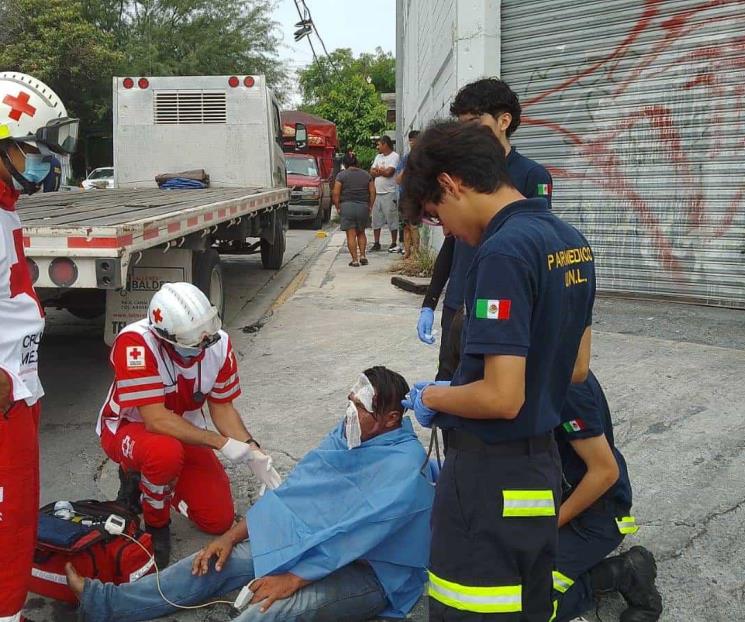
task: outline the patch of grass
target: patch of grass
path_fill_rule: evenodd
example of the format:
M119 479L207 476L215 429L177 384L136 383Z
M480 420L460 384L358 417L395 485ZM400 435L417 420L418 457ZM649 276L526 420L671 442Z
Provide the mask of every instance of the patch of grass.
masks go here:
M406 276L426 278L431 278L433 271L436 255L430 247L422 245L417 253L414 254L410 259L397 261L392 264L390 268L390 272Z

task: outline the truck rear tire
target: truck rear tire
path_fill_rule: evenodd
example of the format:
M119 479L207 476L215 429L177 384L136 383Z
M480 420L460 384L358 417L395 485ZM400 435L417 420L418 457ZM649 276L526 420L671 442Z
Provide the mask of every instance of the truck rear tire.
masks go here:
M260 248L263 269L278 270L281 268L286 245L285 232L279 213L274 216L274 229L273 244L262 238L260 244Z
M224 318L225 308L224 281L220 257L216 249L211 248L204 251L198 252L194 252L193 256L192 271L192 276L193 284L199 288L208 298L212 304L216 307L221 318Z

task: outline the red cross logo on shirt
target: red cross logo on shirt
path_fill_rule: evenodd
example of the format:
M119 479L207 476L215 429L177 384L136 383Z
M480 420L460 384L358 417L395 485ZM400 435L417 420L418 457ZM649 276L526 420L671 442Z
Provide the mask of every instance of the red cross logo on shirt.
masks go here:
M35 116L36 108L32 106L28 103L30 98L28 94L24 92L20 92L18 96L14 97L7 95L3 98L3 103L11 107L11 111L8 116L15 121L19 121L21 117L24 113L31 117Z
M154 322L159 323L161 323L163 319L162 316L161 310L158 308L153 311L153 318Z
M133 348L130 354L130 358L137 360L139 359L142 353L140 349L138 348Z

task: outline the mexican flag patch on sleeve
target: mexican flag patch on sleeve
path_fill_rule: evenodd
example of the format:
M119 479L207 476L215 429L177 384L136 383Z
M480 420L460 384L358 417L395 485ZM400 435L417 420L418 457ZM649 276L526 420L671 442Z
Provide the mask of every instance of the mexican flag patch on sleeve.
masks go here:
M572 433L581 431L587 429L587 426L584 421L578 418L578 419L571 420L563 423L562 425L564 429L567 433Z
M507 299L477 299L475 309L475 314L477 319L507 320L510 319L511 300Z
M552 191L552 184L537 184L537 196L543 197L547 197L551 195Z

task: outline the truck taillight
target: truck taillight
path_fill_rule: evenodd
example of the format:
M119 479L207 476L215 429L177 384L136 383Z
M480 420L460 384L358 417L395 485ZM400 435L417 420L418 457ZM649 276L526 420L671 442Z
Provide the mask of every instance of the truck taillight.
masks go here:
M239 86L240 82L239 78L236 76L231 76L228 81L228 83L231 88L235 88Z
M244 86L250 88L254 86L255 84L255 80L252 76L248 76L244 78Z
M39 277L39 268L37 264L30 258L26 258L26 262L32 282L32 285L36 283Z
M53 260L50 265L49 270L49 276L53 283L60 287L71 287L78 278L78 270L76 265L71 259L61 257Z
M149 82L146 78L142 77L138 80L138 85L140 89L147 89L149 86Z
M125 89L130 89L134 87L134 80L131 78L125 78L122 83Z

